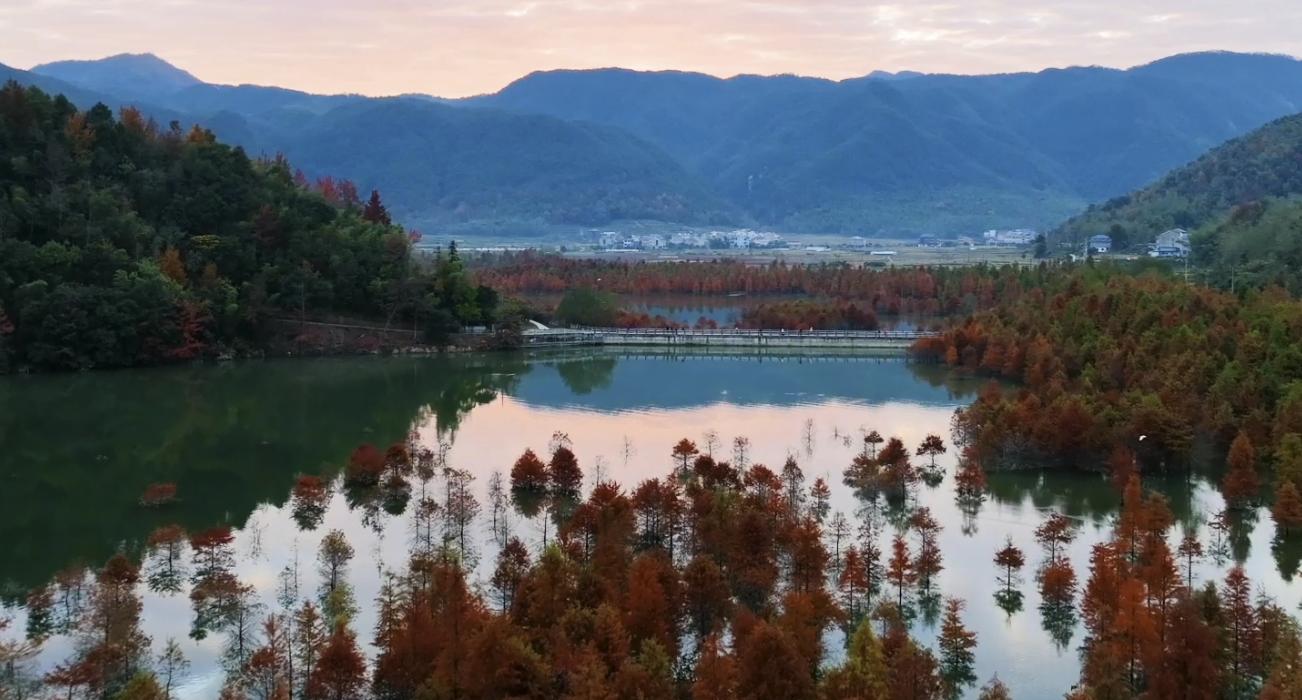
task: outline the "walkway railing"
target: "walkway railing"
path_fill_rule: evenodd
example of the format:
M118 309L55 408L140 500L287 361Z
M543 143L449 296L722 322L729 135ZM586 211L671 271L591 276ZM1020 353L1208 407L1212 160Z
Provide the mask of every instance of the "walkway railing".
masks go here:
M794 343L838 342L845 343L876 341L888 341L905 342L938 335L934 332L919 330L889 330L867 331L837 330L772 330L728 328L722 329L609 328L572 327L566 328L531 329L524 331L525 343L534 345L573 344L598 344L610 339L635 341L639 339L674 342L707 344L713 341L753 340L757 343L780 343L784 341Z

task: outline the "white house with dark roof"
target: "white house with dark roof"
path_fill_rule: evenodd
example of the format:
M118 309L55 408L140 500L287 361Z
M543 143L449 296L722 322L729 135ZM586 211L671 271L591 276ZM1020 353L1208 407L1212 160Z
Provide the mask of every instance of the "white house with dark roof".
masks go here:
M1188 256L1191 248L1189 235L1188 231L1182 228L1174 228L1159 234L1156 238L1153 249L1149 254L1154 257L1181 258Z

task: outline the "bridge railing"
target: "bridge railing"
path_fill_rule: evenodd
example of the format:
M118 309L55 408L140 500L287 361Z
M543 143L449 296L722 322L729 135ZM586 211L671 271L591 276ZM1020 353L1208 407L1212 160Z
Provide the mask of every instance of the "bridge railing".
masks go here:
M576 335L624 336L720 338L797 337L824 339L889 339L912 340L939 335L935 332L919 330L888 330L866 331L842 330L777 330L728 328L716 329L623 328L609 328L577 326L565 328L554 328L543 331L525 331L525 336Z

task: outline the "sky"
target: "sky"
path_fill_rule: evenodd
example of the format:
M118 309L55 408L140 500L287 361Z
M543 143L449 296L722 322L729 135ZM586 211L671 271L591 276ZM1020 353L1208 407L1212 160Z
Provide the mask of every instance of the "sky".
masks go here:
M353 92L375 96L417 92L453 97L492 92L535 70L616 66L644 70L692 70L718 75L791 73L839 79L864 75L874 70L967 73L1010 72L1071 65L1132 66L1175 53L1217 49L1302 55L1302 2L1291 0L902 0L891 2L829 0L0 0L0 63L24 69L51 60L97 58L113 54L152 52L210 82L278 85L321 93Z

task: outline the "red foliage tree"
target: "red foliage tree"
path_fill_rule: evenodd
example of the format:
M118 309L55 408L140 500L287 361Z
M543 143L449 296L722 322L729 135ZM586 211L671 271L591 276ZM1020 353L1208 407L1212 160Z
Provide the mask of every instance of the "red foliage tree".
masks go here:
M547 488L549 481L549 475L546 466L531 449L527 449L513 465L510 475L512 489L536 492L544 492Z
M888 581L896 587L897 597L897 605L903 608L905 588L916 581L917 576L913 568L913 563L907 543L902 536L896 535L892 541L892 555L889 561L886 576Z
M324 700L349 700L362 697L367 681L365 660L358 647L354 634L344 625L338 625L328 639L310 673L307 688L307 696Z
M1016 581L1017 574L1025 564L1025 559L1022 551L1013 544L1011 537L1006 540L1005 546L996 552L994 563L1002 569L1004 573L999 577L1006 593L1011 591Z
M385 456L375 445L367 443L356 448L350 456L345 477L346 481L351 485L367 487L377 485L385 469Z
M362 211L362 218L370 222L387 226L392 223L390 216L380 197L378 190L373 190ZM342 199L339 204L343 204Z
M583 475L578 463L577 457L569 447L560 444L553 453L549 463L548 474L553 494L562 499L577 499L581 490ZM513 468L512 477L514 482L515 473Z
M177 488L176 484L169 482L159 483L151 484L145 489L140 498L140 504L149 507L163 505L175 501L177 492Z
M677 463L679 470L683 473L687 473L692 458L699 454L699 450L693 441L684 438L675 444L672 450L672 454Z
M1277 489L1276 500L1272 508L1272 516L1278 528L1284 531L1291 531L1302 528L1302 498L1293 482L1285 480Z
M1234 507L1245 507L1259 495L1260 485L1256 469L1256 452L1249 437L1245 431L1240 431L1232 443L1227 458L1228 470L1222 482L1222 490L1228 504Z
M806 673L792 670L808 668L808 660L802 658L790 640L776 626L760 621L739 640L737 652L738 664L737 699L742 700L768 700L772 698L787 698L793 700L812 700L815 696L815 688L812 678Z

